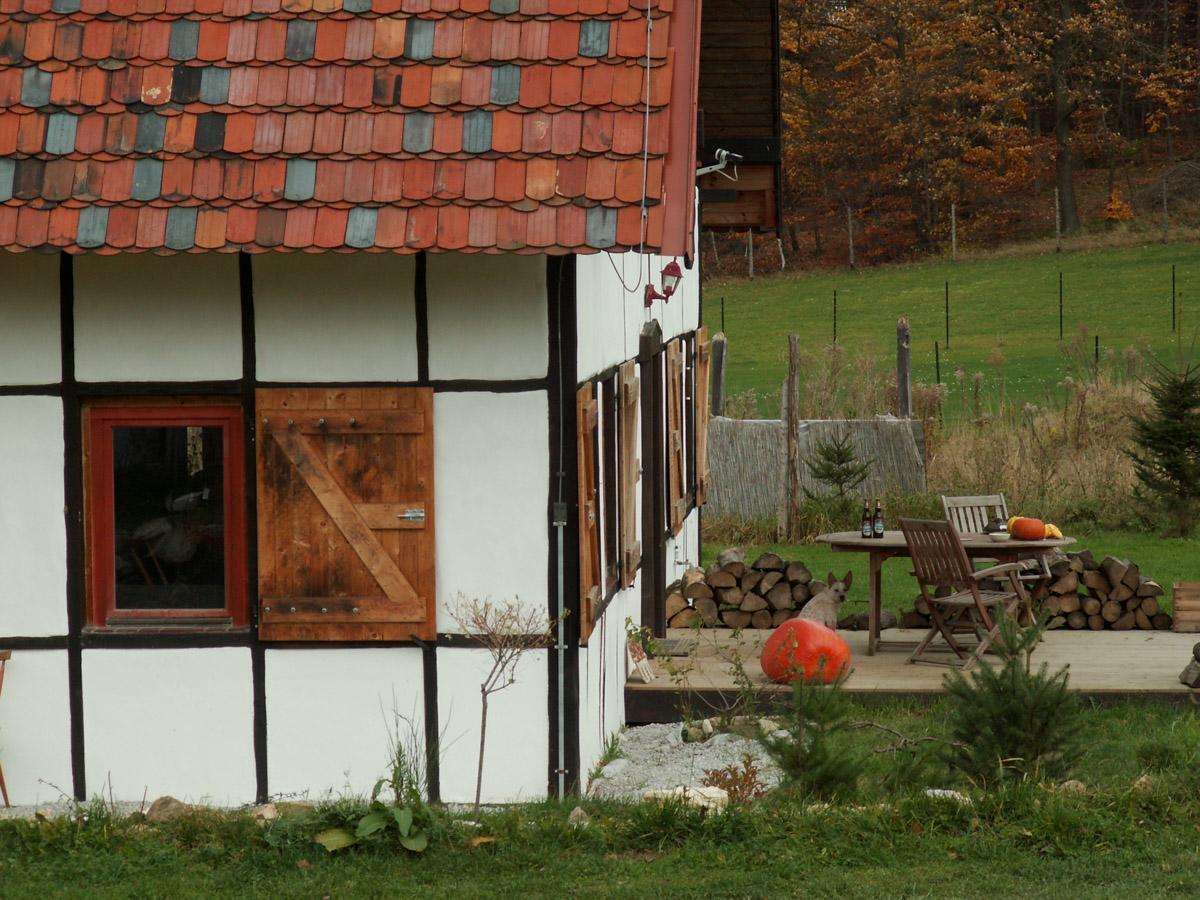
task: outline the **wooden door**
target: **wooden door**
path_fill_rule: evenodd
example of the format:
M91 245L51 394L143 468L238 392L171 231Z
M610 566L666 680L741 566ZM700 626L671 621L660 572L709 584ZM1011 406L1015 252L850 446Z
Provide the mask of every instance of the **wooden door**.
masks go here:
M432 390L423 388L330 388L258 390L256 403L260 635L264 640L324 641L430 639L437 637L434 583L434 514Z

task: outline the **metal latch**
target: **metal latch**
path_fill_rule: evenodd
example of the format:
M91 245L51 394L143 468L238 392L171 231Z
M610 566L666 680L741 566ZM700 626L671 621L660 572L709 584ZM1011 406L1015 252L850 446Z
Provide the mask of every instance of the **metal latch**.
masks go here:
M403 520L424 522L426 517L425 511L423 507L416 507L405 510L403 513L397 514L397 518Z

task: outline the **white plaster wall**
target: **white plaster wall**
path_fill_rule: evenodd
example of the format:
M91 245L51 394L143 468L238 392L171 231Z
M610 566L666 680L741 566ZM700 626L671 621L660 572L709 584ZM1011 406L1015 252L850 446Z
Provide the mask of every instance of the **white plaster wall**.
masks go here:
M417 379L415 299L415 258L410 254L260 254L253 259L257 375L261 381L409 381Z
M438 628L441 633L462 631L449 614L461 594L468 598L515 599L542 611L547 609L549 443L547 395L541 391L504 394L473 392L435 394L434 415Z
M625 622L627 617L637 622L640 618L640 577L632 587L619 592L610 603L590 637L588 646L580 650L579 670L580 674L580 772L586 779L603 754L609 742L623 727L625 719L624 687L628 674Z
M666 546L666 580L667 584L681 577L683 572L690 567L699 565L700 555L700 516L698 510L692 510L685 519L681 530L678 534L668 538Z
M548 365L547 260L543 255L429 254L427 266L427 304L430 378L439 379L513 379L545 377Z
M0 384L30 384L58 382L61 378L61 353L60 344L58 255L33 253L0 253Z
M163 256L128 254L109 256L81 254L74 261L76 377L85 381L179 381L232 379L241 377L240 294L236 255L210 253Z
M66 650L40 651L14 651L6 668L3 694L0 698L0 758L11 803L16 806L61 800L60 790L71 793L73 780L70 744L70 720Z
M84 650L82 674L88 793L107 793L110 777L113 796L119 800L139 800L169 794L183 801L203 801L217 805L236 805L254 801L256 792L251 661L249 648Z
M699 323L700 273L698 265L686 270L675 294L667 301L654 301L649 311L644 307L643 293L646 280L661 288L661 270L672 258L647 254L641 258L637 253L614 254L599 253L577 256L578 377L581 381L637 355L639 336L644 325L653 319L660 323L664 341L695 330Z
M421 651L415 648L332 648L312 650L267 650L265 667L267 716L269 791L272 795L299 794L315 799L331 794L369 795L376 780L390 771L390 742L398 728L402 747L416 750L422 766L425 754L423 673Z
M66 602L66 548L65 544L63 415L61 399L49 397L0 397L0 477L0 636L42 636L67 633Z
M547 796L549 720L547 713L547 650L526 652L517 666L515 683L490 697L482 797L484 803L527 801ZM444 801L454 803L473 802L479 749L480 703L479 687L491 666L491 657L485 649L437 648L441 794Z

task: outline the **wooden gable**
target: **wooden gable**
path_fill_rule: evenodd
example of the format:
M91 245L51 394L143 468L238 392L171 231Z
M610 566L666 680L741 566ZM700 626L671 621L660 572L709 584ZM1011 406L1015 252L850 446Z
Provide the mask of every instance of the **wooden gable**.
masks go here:
M701 136L700 165L712 164L718 149L728 150L744 157L737 167L737 181L732 181L723 173L712 173L700 178L701 224L707 229L776 231L781 223L781 104L778 0L705 0L701 34L699 98ZM734 175L734 166L729 166L725 174Z

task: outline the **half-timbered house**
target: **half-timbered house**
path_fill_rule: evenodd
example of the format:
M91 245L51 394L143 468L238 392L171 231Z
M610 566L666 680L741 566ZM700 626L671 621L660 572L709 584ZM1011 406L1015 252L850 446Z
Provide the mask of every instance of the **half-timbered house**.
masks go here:
M627 621L660 629L662 587L698 554L697 496L704 493L704 346L694 259L698 0L6 0L0 7L0 323L0 646L13 652L0 709L0 757L13 803L98 794L136 800L148 794L231 805L281 795L367 790L386 767L394 713L411 719L424 739L432 796L462 802L473 794L480 683L490 658L449 614L460 598L518 599L563 623L563 641L525 656L514 685L492 699L484 799L523 800L578 787L623 719Z

